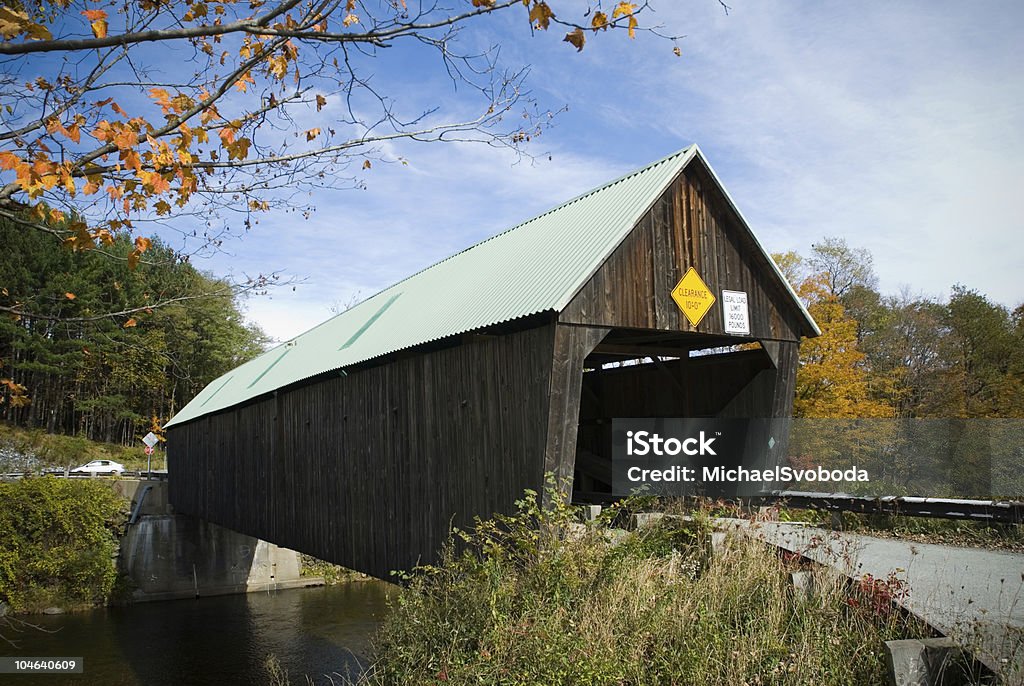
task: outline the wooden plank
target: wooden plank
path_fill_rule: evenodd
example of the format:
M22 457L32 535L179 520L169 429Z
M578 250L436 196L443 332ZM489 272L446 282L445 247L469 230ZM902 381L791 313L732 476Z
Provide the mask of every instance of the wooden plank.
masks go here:
M654 204L649 214L651 218L643 228L650 232L652 249L646 260L652 275L650 282L651 290L642 294L649 303L648 307L653 309L652 316L647 320L652 324L651 328L665 329L676 323L670 320L670 313L678 308L671 298L670 294L677 280L672 278L676 271L672 259L674 252L671 243L668 208L670 203L670 196L666 194Z
M651 356L678 357L688 356L689 348L651 345L625 345L605 343L601 343L594 348L593 353L620 356L618 357L635 358Z

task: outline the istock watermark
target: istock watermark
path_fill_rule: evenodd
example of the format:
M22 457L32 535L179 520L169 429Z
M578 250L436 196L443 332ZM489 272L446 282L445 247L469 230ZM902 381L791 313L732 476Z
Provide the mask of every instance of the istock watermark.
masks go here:
M715 437L707 438L704 431L699 432L699 437L692 437L681 439L675 437L663 438L659 434L645 431L627 431L627 454L640 456L651 454L662 456L667 455L673 456L683 454L691 456L708 454L713 455L717 454L712 447Z
M1024 421L1012 419L923 419L647 418L622 418L612 420L612 489L615 494L696 495L730 497L794 491L809 491L879 496L912 495L959 498L1019 498L1024 496Z
M733 496L775 487L784 478L773 469L783 463L771 458L783 448L785 427L773 427L772 420L747 419L669 418L615 419L612 426L613 490L617 493L650 493L662 495L696 495ZM780 432L778 439L774 436L773 429Z

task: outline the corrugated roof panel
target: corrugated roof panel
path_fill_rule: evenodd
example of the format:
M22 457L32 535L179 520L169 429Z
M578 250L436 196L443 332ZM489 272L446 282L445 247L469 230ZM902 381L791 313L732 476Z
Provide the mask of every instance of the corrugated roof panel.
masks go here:
M178 413L168 426L220 410L307 378L421 344L545 311L561 311L699 150L692 146L567 202L535 218L477 244L411 276L212 382Z
M423 270L212 382L174 417L168 426L220 410L323 372L341 368L424 343L533 314L562 308L614 249L697 151L694 145L611 182Z

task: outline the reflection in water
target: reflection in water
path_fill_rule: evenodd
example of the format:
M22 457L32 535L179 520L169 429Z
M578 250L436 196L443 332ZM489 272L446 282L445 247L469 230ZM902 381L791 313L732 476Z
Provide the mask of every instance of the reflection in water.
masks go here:
M18 636L19 649L0 645L0 654L37 657L84 656L84 675L17 677L18 684L100 684L114 686L150 686L190 684L242 684L267 683L264 661L273 653L287 672L293 684L305 684L307 674L316 684L331 683L325 675L354 675L365 666L370 637L385 613L387 596L393 587L383 583L367 581L328 587L143 604L79 614L27 618L56 633L46 634L28 630Z

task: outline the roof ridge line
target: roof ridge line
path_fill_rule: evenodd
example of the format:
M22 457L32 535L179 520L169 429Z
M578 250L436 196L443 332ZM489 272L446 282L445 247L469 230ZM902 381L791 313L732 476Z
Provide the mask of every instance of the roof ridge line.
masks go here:
M461 250L435 262L374 293L348 310L339 313L289 340L294 340L342 315L358 308L362 305L426 271L431 269L475 248L533 222L617 184L669 161L690 151L697 144L691 144L681 149L667 155L638 169L633 170L599 186L591 189L573 198L502 231L481 240Z

